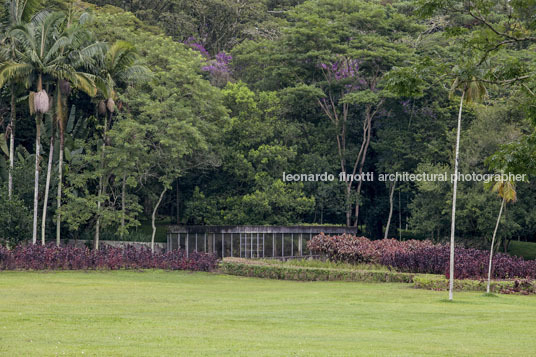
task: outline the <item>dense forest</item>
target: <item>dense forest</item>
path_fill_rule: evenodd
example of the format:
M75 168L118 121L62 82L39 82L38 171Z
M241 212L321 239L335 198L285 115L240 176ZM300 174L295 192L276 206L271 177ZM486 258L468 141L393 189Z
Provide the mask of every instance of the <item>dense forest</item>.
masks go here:
M536 78L534 74L536 39L536 2L528 0L414 0L165 0L157 1L123 0L68 1L6 0L0 9L0 240L54 241L66 238L151 240L151 224L254 225L326 224L356 226L360 234L374 239L385 237L446 239L450 233L453 186L450 181L321 181L288 182L283 174L383 173L454 173L458 120L460 116L459 171L466 174L513 172L530 176L527 182L500 182L460 181L457 187L456 235L468 244L488 246L501 208L500 243L514 239L533 240L536 232L536 186L531 178L536 172Z

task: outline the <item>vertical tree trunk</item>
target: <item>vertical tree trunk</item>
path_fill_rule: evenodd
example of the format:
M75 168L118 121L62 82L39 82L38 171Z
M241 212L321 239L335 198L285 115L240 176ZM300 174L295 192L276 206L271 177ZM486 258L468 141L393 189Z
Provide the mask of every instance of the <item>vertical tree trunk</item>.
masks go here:
M64 134L62 129L60 132L60 146L58 168L58 178L57 201L56 224L56 245L60 247L61 237L61 217L62 195L62 179L63 167L64 145Z
M40 147L41 125L43 114L41 113L36 113L36 138L35 143L36 147L35 154L35 167L34 190L33 219L32 244L36 245L37 241L38 210L39 186L39 180L40 158ZM38 92L42 91L42 77L40 74L38 78L37 89Z
M180 225L180 193L179 180L177 180L176 185L177 194L176 197L176 221L177 225Z
M388 219L384 235L384 239L387 239L388 237L391 220L393 211L393 200L394 192L396 184L396 181L393 181L392 186L390 192L389 203L390 201L390 207Z
M153 210L152 215L152 227L151 246L151 250L154 254L154 247L156 231L156 222L155 224L156 218L156 214L159 206L162 200L167 189L168 188L164 187L163 191L162 191L158 200Z
M15 135L16 117L16 103L15 90L15 86L13 83L11 86L11 99L10 103L11 109L10 115L11 119L10 126L11 130L10 137L9 160L8 186L8 197L10 201L12 197L13 187L13 180L14 158Z
M94 249L97 250L99 249L100 231L100 210L101 204L100 199L102 182L102 178L100 178L99 181L99 185L97 207L97 217L95 229L96 229L94 240Z
M492 262L493 254L495 239L503 209L505 201L504 197L501 203L501 204L499 213L494 231L492 238L492 242L491 245L489 263L488 272L488 276L487 287L486 289L487 293L490 293L491 272L492 268Z
M399 240L402 241L402 225L401 202L401 191L399 187L398 203L398 207L399 223Z
M100 213L102 204L101 200L101 196L104 195L105 189L104 174L102 171L99 176L99 183L97 203L97 216L94 247L96 251L99 249L100 231L100 226L101 220ZM101 171L104 169L105 165L104 166L105 153L107 138L107 131L109 118L111 122L111 118L112 112L107 112L109 113L105 116L104 129L103 140L101 156L101 161L100 165Z
M352 208L351 203L351 185L347 185L346 196L346 226L349 227L351 226L351 212Z
M48 201L50 187L50 183L52 170L53 159L54 149L54 131L53 129L50 141L49 157L48 161L46 182L44 199L43 206L42 216L41 231L41 235L42 245L45 245L46 235L46 221Z
M121 227L120 236L123 237L124 235L125 225L126 205L126 175L123 175L122 182L121 206L122 211L121 220Z
M460 104L457 127L457 132L455 154L455 168L454 172L453 195L452 205L451 222L450 252L449 280L449 300L453 300L454 276L455 250L455 220L456 208L457 186L458 179L459 157L459 149L461 129L462 112L465 90L461 94Z
M363 150L361 154L361 159L359 165L359 176L363 173L364 166L367 154L367 153L371 138L372 124L372 119L374 115L371 111L370 106L366 111L366 133ZM355 216L354 226L357 227L358 223L359 211L360 206L359 201L363 180L359 180L356 191L357 195L356 199Z
M34 192L33 218L33 224L32 243L36 245L37 239L37 233L38 211L38 207L39 185L39 177L40 155L40 116L38 113L36 120L36 150L35 154L36 160L35 158Z

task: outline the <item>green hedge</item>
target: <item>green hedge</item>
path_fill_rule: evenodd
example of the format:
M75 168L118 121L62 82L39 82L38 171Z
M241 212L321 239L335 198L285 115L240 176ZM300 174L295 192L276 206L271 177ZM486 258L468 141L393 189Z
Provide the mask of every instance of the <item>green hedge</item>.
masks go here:
M507 280L503 281L492 281L490 285L490 291L497 293L511 293L532 294L536 294L536 281L522 280ZM441 276L421 275L416 275L413 279L414 287L416 288L432 290L448 290L449 280ZM454 289L458 291L486 291L487 281L485 280L454 280Z
M366 282L387 282L412 283L415 288L431 290L448 290L448 279L439 275L403 273L392 271L359 270L353 269L337 269L317 267L292 266L290 262L271 262L232 258L227 258L219 263L219 272L226 274L240 276L285 280L306 281L343 281ZM491 281L490 291L498 293L509 293L536 294L536 281L520 280L512 280L508 281ZM456 291L486 291L486 280L455 280L454 285Z
M308 267L289 266L265 264L254 264L247 262L227 261L223 260L219 265L220 271L225 274L242 276L286 280L309 281L349 281L372 282L391 282L412 283L414 274L389 271L349 270Z

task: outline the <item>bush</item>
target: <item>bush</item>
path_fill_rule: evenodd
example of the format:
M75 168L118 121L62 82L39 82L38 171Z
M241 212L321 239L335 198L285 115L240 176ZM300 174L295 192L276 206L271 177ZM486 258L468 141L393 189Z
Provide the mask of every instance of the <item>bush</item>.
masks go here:
M219 264L220 272L231 275L286 280L309 281L349 281L372 282L392 282L411 283L413 278L413 274L404 273L389 271L381 271L346 269L338 269L314 267L293 266L276 262L270 263L240 259L231 259L227 258Z
M330 260L351 263L367 263L380 264L403 272L433 274L445 274L448 278L450 249L448 245L440 244L434 244L429 241L420 241L412 240L400 242L394 239L387 239L372 241L364 237L358 237L350 235L332 236L321 234L308 241L308 246L314 254L321 254L327 256ZM489 258L489 251L462 248L456 247L455 252L455 279L480 279L487 278L487 273ZM492 279L511 279L515 278L530 279L536 279L536 261L526 261L521 258L510 256L502 253L494 254L493 262Z
M60 270L123 269L155 269L178 270L211 271L216 267L217 257L213 254L194 252L187 257L185 251L177 250L165 253L153 253L147 248L138 249L132 246L120 248L104 245L99 251L86 248L77 248L72 246L60 247L50 244L45 246L39 245L20 245L11 250L0 246L0 270Z
M507 294L512 294L517 293L527 295L536 293L536 282L524 279L515 279L517 280L499 281L492 281L490 285L491 292ZM413 280L415 288L442 291L448 290L449 281L445 278L421 275L416 275ZM485 280L454 280L454 289L458 291L486 291L487 281Z
M0 244L6 244L12 246L14 246L25 240L30 239L32 234L32 216L30 212L24 204L24 202L14 195L11 200L8 199L7 194L7 189L1 187L0 194L0 207L3 207L0 211Z

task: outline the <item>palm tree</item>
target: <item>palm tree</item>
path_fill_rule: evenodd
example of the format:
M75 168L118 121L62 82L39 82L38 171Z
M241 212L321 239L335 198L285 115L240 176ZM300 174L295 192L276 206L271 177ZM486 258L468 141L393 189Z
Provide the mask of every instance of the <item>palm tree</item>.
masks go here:
M461 129L462 114L464 101L468 103L482 99L487 95L487 90L483 83L474 75L474 69L469 71L465 70L460 70L457 66L453 70L459 74L454 81L451 88L451 94L455 93L457 89L461 91L459 110L458 116L455 153L455 160L452 204L451 223L450 250L449 288L449 300L453 300L455 251L455 225L456 203L458 178L459 160L459 152Z
M104 115L103 137L101 153L101 172L99 176L96 227L94 243L95 249L99 248L101 218L102 197L106 194L107 178L103 172L106 147L108 139L107 132L111 128L113 116L116 109L115 101L118 99L116 89L119 85L138 80L148 75L148 69L141 65L137 64L138 57L136 49L133 45L125 41L118 41L109 47L103 59L100 75L96 82L101 100L98 104L100 114ZM126 209L125 204L126 176L123 175L122 201L123 218ZM124 229L124 218L122 221L122 232Z
M4 81L23 77L28 78L29 83L35 84L36 92L30 92L30 112L36 115L36 139L34 195L33 229L32 242L36 245L37 237L37 229L39 182L40 146L40 131L43 114L49 110L49 97L42 87L45 79L66 79L76 87L91 95L95 95L94 77L89 74L77 71L67 61L62 49L72 44L77 38L64 32L65 15L59 12L53 13L43 12L30 23L16 26L10 32L16 44L15 61L5 63L0 70L0 87Z
M502 199L498 217L495 228L493 233L490 251L489 265L488 270L487 293L490 293L491 272L492 268L492 263L493 253L496 235L501 217L505 204L511 202L515 202L517 199L517 194L515 188L515 184L510 181L501 179L496 182L492 187L492 192L496 192Z
M42 0L7 0L4 5L6 10L3 17L0 20L0 47L6 45L1 58L7 61L11 61L15 60L15 44L11 36L10 32L13 27L29 22L40 6ZM13 188L14 147L16 123L16 80L12 78L10 86L10 119L9 130L10 134L9 155L8 186L8 196L11 200Z
M69 11L65 33L70 39L70 46L61 49L61 54L65 55L65 59L72 69L85 68L93 72L96 72L95 62L98 57L102 55L105 45L102 43L92 41L92 36L83 26L88 16L87 12L81 15L78 22L73 24L71 19L74 15L72 5ZM58 171L57 205L56 216L56 243L59 247L61 239L61 217L62 195L63 167L64 158L66 117L65 113L67 106L67 100L71 91L70 82L58 77L56 89L56 114L59 131L59 148ZM95 96L97 92L97 88L92 76L87 73L74 71L81 77L92 79L86 82L87 88L80 88L91 96Z
M41 228L41 244L45 246L46 236L45 232L46 230L46 217L48 202L49 191L52 172L52 168L54 152L55 138L54 121L51 126L50 134L50 144L48 161L47 170L46 182L45 187L45 194L43 202L43 210Z

